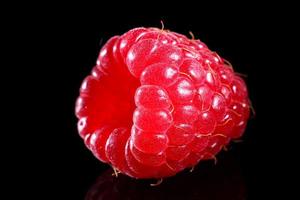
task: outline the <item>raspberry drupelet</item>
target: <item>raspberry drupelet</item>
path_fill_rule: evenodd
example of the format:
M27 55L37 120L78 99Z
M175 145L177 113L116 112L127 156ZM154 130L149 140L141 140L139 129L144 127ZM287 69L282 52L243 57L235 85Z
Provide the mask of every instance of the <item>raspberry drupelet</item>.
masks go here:
M250 114L248 94L245 82L235 74L231 66L216 53L212 51L200 40L190 39L183 35L174 32L152 28L141 28L133 29L120 36L114 36L102 47L95 66L90 75L85 78L80 89L80 95L76 102L76 115L78 119L78 130L86 145L100 161L107 163L120 172L135 178L160 178L172 176L186 168L190 168L196 165L200 160L213 159L218 152L233 139L241 137L245 129Z

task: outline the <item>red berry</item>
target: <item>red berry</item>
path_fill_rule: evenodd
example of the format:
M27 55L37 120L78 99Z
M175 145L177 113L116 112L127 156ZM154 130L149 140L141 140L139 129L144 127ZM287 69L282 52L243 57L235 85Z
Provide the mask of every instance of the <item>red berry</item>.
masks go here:
M152 154L157 154L162 152L167 148L168 144L168 138L166 134L159 133L153 132L147 132L140 130L134 126L133 125L131 133L133 135L131 136L133 144L139 151Z
M188 144L193 140L195 136L192 125L184 124L174 124L174 125L170 127L166 133L169 139L169 145L175 146L179 146Z
M178 76L178 69L175 65L164 63L157 63L147 67L142 73L140 79L141 84L144 85L157 85L166 87L172 84L177 80ZM152 75L155 74L155 76Z
M188 124L193 125L193 124L196 120L200 112L199 109L192 104L186 104L184 105L179 105L174 109L173 116L173 122L176 124Z
M154 108L169 108L171 104L171 102L167 93L164 89L158 86L154 85L143 85L137 89L135 96L135 103L137 107Z
M204 82L205 72L203 67L198 61L194 59L188 58L189 59L185 59L183 63L180 67L180 72L184 73L191 78L194 82L194 84L200 84Z
M171 114L168 110L164 109L148 109L143 107L139 107L134 111L133 116L133 122L135 126L139 129L146 131L153 132L164 132L170 127L173 120Z
M174 104L182 104L191 102L195 94L195 88L191 80L186 77L181 76L179 77L178 77L176 82L167 88L169 96Z
M189 155L190 151L189 147L186 145L182 145L184 146L171 146L166 149L166 156L169 160L176 161L178 162L183 160Z
M211 108L217 121L219 121L223 119L225 115L226 109L226 103L225 98L221 95L216 93L213 95Z
M77 100L75 112L78 119L78 130L86 145L98 159L109 164L120 172L136 178L158 178L172 176L186 168L195 166L201 159L211 159L233 138L241 137L245 129L249 115L249 104L247 87L244 81L239 77L235 75L233 69L225 63L219 55L209 50L207 46L199 40L189 39L185 36L174 32L160 30L156 28L135 28L120 36L115 36L106 43L101 50L95 66L89 76L84 80L80 89L80 95Z
M211 134L214 132L217 122L216 117L212 110L208 110L210 111L204 111L200 113L197 120L195 121L194 126L196 132L194 133L197 134Z

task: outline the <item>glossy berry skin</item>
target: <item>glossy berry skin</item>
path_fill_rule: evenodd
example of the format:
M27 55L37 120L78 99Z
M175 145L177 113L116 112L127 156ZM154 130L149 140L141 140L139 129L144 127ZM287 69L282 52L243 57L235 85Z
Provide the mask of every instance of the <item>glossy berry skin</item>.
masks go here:
M120 36L114 36L103 46L99 54L96 64L91 73L83 82L80 89L80 95L77 100L75 109L78 120L78 130L86 145L99 160L109 164L120 172L136 178L159 178L172 176L186 168L195 166L200 160L211 159L226 145L233 139L241 137L245 129L249 115L249 102L247 89L244 81L239 77L235 75L233 70L220 56L208 49L206 45L199 40L189 39L183 35L174 32L151 28L135 28Z

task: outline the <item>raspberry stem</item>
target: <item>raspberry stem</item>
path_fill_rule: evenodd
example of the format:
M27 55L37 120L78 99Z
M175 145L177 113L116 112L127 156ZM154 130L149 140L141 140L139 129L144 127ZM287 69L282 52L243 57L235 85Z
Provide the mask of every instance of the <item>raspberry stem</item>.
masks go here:
M195 37L192 31L189 31L189 33L191 37L192 40L195 40Z
M228 137L223 134L215 134L212 136L220 136L225 138Z
M252 115L253 119L256 115L256 112L254 108L251 100L249 98L249 103Z
M114 175L117 179L118 175L118 174L122 173L117 169L114 167L112 167L114 172L112 175L113 177Z
M193 172L195 168L195 166L193 166L190 170L190 172Z
M223 150L226 151L228 151L228 148L225 146L223 146Z
M159 185L163 182L163 178L159 178L161 179L158 179L156 183L153 183L149 185L154 187Z
M232 70L233 68L233 67L231 63L227 60L223 58L223 60L227 66L231 68Z
M164 31L164 25L163 20L160 20L161 26L161 31Z
M249 76L247 74L239 73L240 72L235 72L236 75L242 77L247 78Z

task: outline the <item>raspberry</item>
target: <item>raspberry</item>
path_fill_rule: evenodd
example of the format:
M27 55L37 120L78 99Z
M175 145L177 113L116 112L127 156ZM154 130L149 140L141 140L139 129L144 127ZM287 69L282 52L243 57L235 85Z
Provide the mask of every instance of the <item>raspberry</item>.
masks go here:
M235 74L231 66L216 53L209 50L207 46L199 40L189 39L183 35L174 32L150 28L135 28L120 36L114 36L103 46L99 54L96 64L91 73L82 83L75 111L78 118L78 130L86 145L100 161L110 164L115 169L129 176L137 178L159 178L172 176L186 168L195 166L200 160L213 159L218 152L233 139L241 137L245 129L249 115L249 102L247 89L244 81Z

